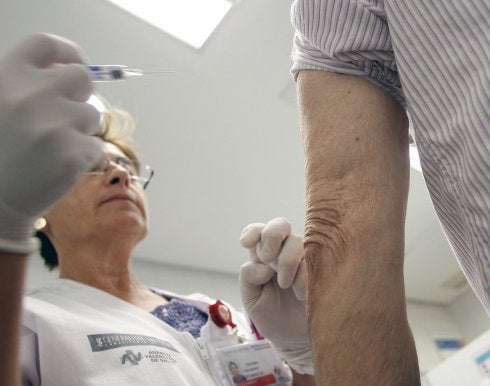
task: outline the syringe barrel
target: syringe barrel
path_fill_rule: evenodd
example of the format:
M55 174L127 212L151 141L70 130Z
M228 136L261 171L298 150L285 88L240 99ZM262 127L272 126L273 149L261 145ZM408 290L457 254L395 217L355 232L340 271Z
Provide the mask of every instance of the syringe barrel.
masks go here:
M119 81L126 80L125 69L128 67L121 65L89 65L88 68L91 74L92 81L97 82Z

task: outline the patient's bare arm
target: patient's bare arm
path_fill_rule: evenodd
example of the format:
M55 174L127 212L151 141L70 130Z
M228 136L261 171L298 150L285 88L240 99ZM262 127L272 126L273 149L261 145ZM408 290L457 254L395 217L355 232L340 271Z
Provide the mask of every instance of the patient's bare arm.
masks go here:
M369 81L357 77L320 71L301 71L298 78L298 92L304 148L306 159L307 211L305 239L305 254L308 276L308 314L315 359L315 374L317 385L349 385L378 386L383 385L412 386L420 383L416 352L410 329L407 322L403 275L404 243L404 224L409 182L408 123L405 112L390 96Z

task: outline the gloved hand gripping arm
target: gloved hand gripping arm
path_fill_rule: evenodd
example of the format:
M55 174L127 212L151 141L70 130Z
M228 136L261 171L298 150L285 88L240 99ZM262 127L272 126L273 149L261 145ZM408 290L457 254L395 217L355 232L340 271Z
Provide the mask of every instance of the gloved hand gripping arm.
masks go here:
M260 333L269 339L282 358L286 360L292 369L301 374L313 374L313 361L306 314L306 304L305 300L306 292L306 272L303 256L303 238L291 232L291 226L286 218L276 218L266 224L260 223L251 224L244 228L241 235L241 244L250 251L249 261L242 265L240 272L240 284L242 301L246 311Z

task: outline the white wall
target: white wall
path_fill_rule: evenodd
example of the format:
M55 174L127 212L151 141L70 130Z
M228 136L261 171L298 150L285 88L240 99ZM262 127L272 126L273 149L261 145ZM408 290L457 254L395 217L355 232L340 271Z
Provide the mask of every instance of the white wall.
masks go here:
M422 374L433 368L443 361L442 353L438 349L435 343L435 338L463 338L461 328L451 316L446 306L425 304L414 302L408 302L407 307L408 317L416 345L418 356L420 370Z
M461 338L468 342L490 327L490 320L486 315L470 290L449 306L409 302L407 304L408 317L416 343L421 371L424 373L433 368L444 360L444 356L436 347L433 339L442 337ZM167 265L136 259L134 263L134 270L141 281L145 284L184 294L195 292L204 293L212 297L224 299L240 310L241 306L238 284L238 275L193 269ZM50 273L43 266L40 257L32 257L27 278L27 287L32 288L41 285L52 278L57 276L57 271Z
M450 305L449 310L452 317L460 327L463 335L467 340L469 342L477 337L484 331L490 328L490 319L484 310L482 306L470 288L466 292L461 295Z
M422 374L424 374L450 357L450 352L439 350L435 343L435 339L440 338L448 338L461 339L468 344L474 339L490 328L490 321L483 308L472 291L469 288L465 293L460 296L456 301L447 306L412 302L408 302L407 307L408 317L417 348L420 369Z

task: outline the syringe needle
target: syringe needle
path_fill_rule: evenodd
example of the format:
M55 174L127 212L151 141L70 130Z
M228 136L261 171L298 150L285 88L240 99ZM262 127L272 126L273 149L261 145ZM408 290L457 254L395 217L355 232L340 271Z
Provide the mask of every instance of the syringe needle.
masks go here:
M126 76L136 76L152 74L158 74L171 73L175 73L175 71L149 71L137 69L124 69L123 71Z
M147 70L143 71L143 73L144 75L149 74L153 74L170 73L174 73L177 71L145 71Z

